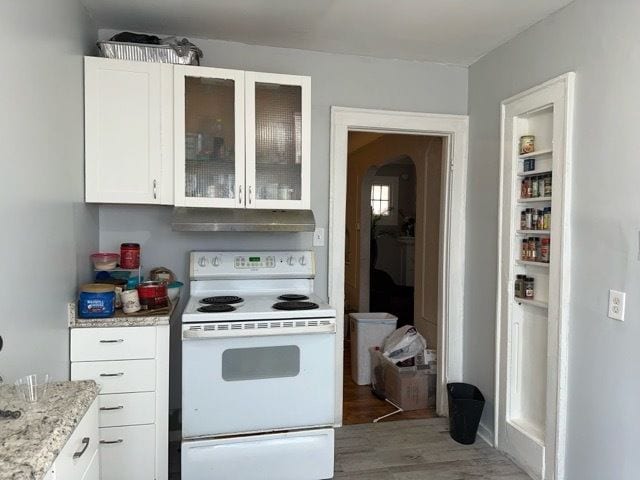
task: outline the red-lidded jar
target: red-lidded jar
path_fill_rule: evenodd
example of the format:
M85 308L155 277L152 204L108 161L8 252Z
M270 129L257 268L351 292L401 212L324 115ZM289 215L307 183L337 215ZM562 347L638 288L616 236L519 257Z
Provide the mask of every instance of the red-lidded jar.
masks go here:
M122 243L121 246L120 263L120 267L124 269L136 269L140 267L140 245L137 243Z

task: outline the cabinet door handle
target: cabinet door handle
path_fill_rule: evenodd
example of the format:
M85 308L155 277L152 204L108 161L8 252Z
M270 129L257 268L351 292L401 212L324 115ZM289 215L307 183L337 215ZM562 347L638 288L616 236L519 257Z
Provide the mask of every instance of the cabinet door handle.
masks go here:
M115 440L111 440L109 441L105 440L101 440L100 443L101 444L118 444L123 443L123 439L119 439Z
M248 203L251 204L252 204L252 186L249 186L248 189Z
M98 342L103 343L109 344L114 343L120 343L124 342L124 339L113 339L111 340L101 340Z
M107 411L120 410L124 408L124 406L120 405L119 406L111 407L100 407L100 411Z
M90 442L90 437L83 437L82 442L83 446L81 450L73 454L73 458L75 459L79 458L84 454L88 447Z
M157 181L155 178L153 181L153 198L156 199L157 199Z
M101 372L100 377L116 377L123 376L124 374L124 372L120 372L116 373L102 373Z
M239 185L238 188L238 200L239 204L242 204L242 185Z

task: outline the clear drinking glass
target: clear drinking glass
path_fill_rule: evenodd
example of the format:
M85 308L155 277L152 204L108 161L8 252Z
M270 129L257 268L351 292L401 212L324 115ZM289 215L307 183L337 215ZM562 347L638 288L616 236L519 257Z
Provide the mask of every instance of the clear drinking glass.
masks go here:
M32 374L19 378L15 383L16 389L20 397L26 402L33 403L43 400L45 398L49 381L49 374Z

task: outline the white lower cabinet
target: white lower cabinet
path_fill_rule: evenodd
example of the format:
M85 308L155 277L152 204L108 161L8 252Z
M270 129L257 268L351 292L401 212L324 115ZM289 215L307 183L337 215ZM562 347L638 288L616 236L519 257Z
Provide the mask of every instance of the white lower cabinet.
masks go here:
M120 427L100 428L101 480L139 480L155 478L155 425L147 425Z
M104 480L168 480L168 382L169 360L169 325L156 326L105 328L74 328L71 333L71 380L94 379L101 387L96 408L96 422L99 426L99 466L90 466L99 469L99 479Z
M98 400L96 399L62 448L49 472L45 476L45 480L100 480L99 468L100 460L98 453Z
M97 449L94 453L89 465L82 479L83 480L101 480L100 469L100 455Z

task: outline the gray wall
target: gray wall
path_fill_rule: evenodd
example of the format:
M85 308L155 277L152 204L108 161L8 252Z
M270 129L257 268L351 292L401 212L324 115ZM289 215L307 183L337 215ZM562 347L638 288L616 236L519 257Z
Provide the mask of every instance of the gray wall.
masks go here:
M638 198L640 171L637 142L640 119L640 32L636 21L640 18L640 2L620 0L605 2L597 0L578 0L563 10L539 23L471 66L469 80L469 106L470 122L467 265L466 296L464 373L466 380L478 384L488 399L483 424L491 429L493 425L493 396L499 145L499 105L501 100L567 71L577 71L572 212L572 280L569 356L569 397L567 479L594 480L608 479L627 480L640 478L640 456L636 453L640 433L640 351L638 344L640 337L640 264L638 260L638 231L640 227L640 204ZM606 319L608 288L628 291L626 323Z
M74 299L78 284L89 278L89 254L98 244L98 208L85 206L83 200L83 84L82 55L93 47L97 34L95 27L77 0L30 0L26 1L3 1L0 5L0 43L3 47L0 81L0 103L4 112L0 117L0 160L2 167L2 185L0 189L0 263L2 267L3 287L0 291L0 333L6 342L0 357L0 374L9 381L26 374L39 372L51 374L54 379L67 379L69 374L68 350L67 303Z
M312 139L311 143L312 179L311 204L318 226L328 228L329 190L330 109L331 105L438 113L465 114L467 107L467 68L429 63L379 59L259 46L212 40L190 39L204 51L202 65L277 73L308 75L312 77ZM298 245L302 248L311 248L311 236L299 235L299 239L275 237L264 235L213 235L203 236L176 234L167 229L166 215L160 212L161 208L153 209L130 207L100 207L100 239L102 248L112 247L113 227L128 221L133 217L150 216L141 235L148 237L143 245L146 264L184 263L186 252L194 248L223 249L238 248L239 240L245 248L277 249ZM326 247L317 248L318 274L316 284L317 294L327 297L327 275L328 251ZM116 33L109 30L100 30L99 35L103 40ZM158 256L150 257L151 252L157 252ZM155 242L162 242L162 249Z

